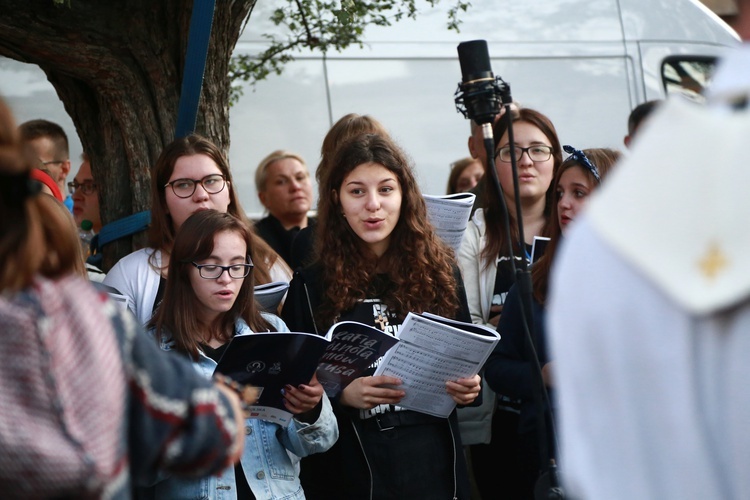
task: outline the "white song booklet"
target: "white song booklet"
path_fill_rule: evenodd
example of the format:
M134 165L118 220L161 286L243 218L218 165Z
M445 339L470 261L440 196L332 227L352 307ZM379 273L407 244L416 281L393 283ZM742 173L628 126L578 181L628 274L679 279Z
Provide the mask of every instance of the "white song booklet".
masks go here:
M457 405L446 391L445 382L475 375L479 372L500 338L497 332L485 326L452 320L427 313L419 314L409 313L399 331L399 342L388 351L376 369L375 375L384 375L396 377L402 380L402 385L397 388L405 390L405 396L397 406L441 417L447 417Z
M468 223L476 196L472 193L458 193L451 195L424 195L428 218L434 227L437 234L446 244L458 252Z

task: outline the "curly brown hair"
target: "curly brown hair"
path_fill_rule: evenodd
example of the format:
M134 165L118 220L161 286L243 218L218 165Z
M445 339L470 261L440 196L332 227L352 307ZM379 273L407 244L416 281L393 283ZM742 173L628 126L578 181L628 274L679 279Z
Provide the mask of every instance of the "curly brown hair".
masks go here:
M337 153L334 160L321 176L321 192L326 194L319 200L316 242L319 261L323 268L323 297L321 306L316 313L316 320L323 325L332 325L341 313L349 310L362 300L376 295L402 320L408 312L430 312L444 316L453 316L458 310L458 285L454 273L455 255L440 239L427 219L426 206L411 168L403 152L390 138L375 134L363 134L346 143ZM359 166L368 163L375 163L384 167L396 175L402 191L402 202L399 219L391 235L389 247L379 259L352 230L343 216L338 194L345 177ZM383 289L375 289L376 277L384 271L390 283Z

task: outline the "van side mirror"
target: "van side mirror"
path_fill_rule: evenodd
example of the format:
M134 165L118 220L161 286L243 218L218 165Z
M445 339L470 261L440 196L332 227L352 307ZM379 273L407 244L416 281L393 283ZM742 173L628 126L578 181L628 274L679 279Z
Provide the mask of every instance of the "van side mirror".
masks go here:
M663 60L661 68L661 77L666 95L677 93L695 102L704 102L703 90L709 85L716 66L717 58L708 56L688 56L677 55L667 57Z

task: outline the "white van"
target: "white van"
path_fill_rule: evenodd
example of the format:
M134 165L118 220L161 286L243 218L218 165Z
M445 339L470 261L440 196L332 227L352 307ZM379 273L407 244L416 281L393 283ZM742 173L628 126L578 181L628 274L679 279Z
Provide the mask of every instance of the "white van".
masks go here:
M371 114L383 123L414 160L422 190L430 194L444 193L451 162L468 155L469 122L456 112L453 97L461 76L456 47L462 40L487 39L494 73L509 83L515 101L546 113L556 126L562 141L580 147L622 147L628 114L641 101L664 97L667 91L690 93L708 81L713 61L728 46L737 45L738 37L727 25L696 0L472 0L470 9L462 15L461 34L446 30L447 10L454 2L443 0L432 10L424 0L417 1L423 8L416 20L405 19L388 28L372 27L366 33L365 46L331 54L303 53L278 76L274 74L253 89L246 85L244 95L230 111L230 161L244 207L254 216L263 212L254 188L254 170L261 158L274 149L289 149L302 154L314 172L323 138L329 127L345 113ZM8 99L20 120L45 116L61 122L73 136L73 127L41 71L10 61L0 59L0 93ZM235 49L236 53L256 54L267 44L261 34L279 30L266 19L274 6L273 1L257 2L252 18Z
M678 71L692 76L699 83L705 83L710 60L738 40L735 33L697 0L472 0L470 10L462 14L461 34L446 30L446 11L454 2L442 0L436 9L422 11L416 20L406 19L387 28L373 28L366 32L365 48L353 48L341 53L302 55L281 74L258 84L255 93L249 89L231 112L233 168L246 186L252 182L252 169L271 149L282 148L300 152L314 171L323 137L332 123L348 112L372 115L382 122L414 160L423 193L444 194L451 162L468 155L469 124L454 108L453 97L461 76L456 47L462 40L487 39L493 71L509 84L515 100L550 116L563 142L580 147L622 147L629 113L640 102L665 96L665 79L676 80ZM257 53L264 44L259 34L274 29L268 23L254 22L266 17L269 2L258 2L251 22L234 50L240 53ZM243 201L250 211L261 208L246 192ZM672 56L672 67L661 67Z

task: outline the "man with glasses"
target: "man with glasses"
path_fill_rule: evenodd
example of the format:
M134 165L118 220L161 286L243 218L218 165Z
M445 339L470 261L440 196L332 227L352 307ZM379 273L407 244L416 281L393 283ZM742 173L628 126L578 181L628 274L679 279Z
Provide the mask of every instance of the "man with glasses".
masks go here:
M84 219L92 223L92 230L96 235L92 244L93 248L97 247L98 235L102 227L100 211L98 187L92 176L90 163L87 155L83 152L81 165L73 181L67 184L69 192L73 200L73 214L76 224L80 228ZM90 281L97 283L103 281L106 274L97 266L101 264L101 256L93 250L85 265Z
M53 122L42 119L36 119L25 122L19 126L19 130L22 145L26 154L35 162L34 166L48 173L59 187L61 193L66 192L66 178L71 169L71 164L69 158L69 148L67 135L61 126ZM73 211L73 198L69 195L65 198L64 203L69 210Z
M91 221L94 233L99 233L102 226L100 214L98 187L92 176L90 162L85 152L82 156L82 163L73 181L68 183L68 189L73 201L73 216L78 227L81 227L81 223L85 220Z

